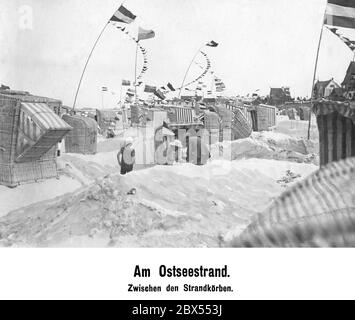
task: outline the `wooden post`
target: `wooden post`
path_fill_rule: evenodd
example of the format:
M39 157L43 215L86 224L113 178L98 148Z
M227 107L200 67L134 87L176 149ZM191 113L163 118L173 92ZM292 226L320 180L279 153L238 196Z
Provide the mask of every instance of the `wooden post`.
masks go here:
M314 101L314 88L316 77L320 50L323 34L325 18L326 18L326 11L325 9L324 16L322 22L322 24L319 41L317 51L316 61L315 65L313 78L312 82L311 99L311 112L309 121L308 132L308 140L310 140L311 131L312 119L312 113Z

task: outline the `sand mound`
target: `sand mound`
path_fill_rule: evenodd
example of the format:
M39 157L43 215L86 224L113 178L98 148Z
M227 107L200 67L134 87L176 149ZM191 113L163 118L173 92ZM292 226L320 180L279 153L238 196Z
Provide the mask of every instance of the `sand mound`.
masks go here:
M194 166L189 164L171 167L157 167L133 173L125 177L111 175L99 180L91 186L83 187L74 193L18 210L0 219L0 246L57 247L105 247L110 246L127 247L218 247L220 236L237 233L244 229L254 214L263 211L284 189L277 181L288 169L303 175L313 172L317 167L310 165L254 159L234 162L222 161L215 161L203 167ZM126 193L133 187L137 189L136 196L130 196Z
M319 160L318 151L319 147L317 143L303 139L293 138L289 136L277 133L269 132L263 132L261 133L255 133L249 138L221 144L212 147L216 149L218 148L223 150L223 158L232 160L257 158L260 159L270 159L302 163L312 163L318 166ZM211 153L216 155L216 150Z

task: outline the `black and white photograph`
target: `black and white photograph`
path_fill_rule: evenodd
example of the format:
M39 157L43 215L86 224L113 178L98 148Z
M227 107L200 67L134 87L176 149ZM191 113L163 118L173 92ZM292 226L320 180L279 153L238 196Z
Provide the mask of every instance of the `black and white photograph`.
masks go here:
M354 248L355 241L355 0L124 0L0 0L0 255L18 250L107 249L115 256L125 249L163 250L196 249L196 258L200 249L216 250L238 257L238 249L305 249ZM192 275L213 277L213 270L194 262ZM220 276L230 277L232 267L219 258ZM144 276L140 269L130 267L130 276ZM175 275L184 274L178 267L172 269ZM153 260L160 265L166 264L163 253L160 261Z

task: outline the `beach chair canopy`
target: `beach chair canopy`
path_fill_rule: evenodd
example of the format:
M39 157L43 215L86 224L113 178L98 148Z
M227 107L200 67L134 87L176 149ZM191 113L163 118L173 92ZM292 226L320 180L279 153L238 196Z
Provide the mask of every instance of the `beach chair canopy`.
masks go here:
M21 103L19 122L19 133L17 143L17 155L16 162L27 162L40 159L43 155L56 145L72 128L58 116L44 103Z

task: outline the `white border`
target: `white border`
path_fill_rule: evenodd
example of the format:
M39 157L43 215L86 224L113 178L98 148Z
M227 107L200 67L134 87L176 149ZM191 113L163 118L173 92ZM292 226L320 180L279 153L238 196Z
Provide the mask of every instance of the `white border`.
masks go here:
M150 300L183 300L198 299L223 300L265 299L355 299L355 257L353 249L326 249L322 250L308 249L281 250L237 249L121 249L85 250L39 249L1 249L0 254L0 299L80 299L133 300L137 299ZM233 286L235 294L189 294L181 292L176 294L128 294L127 287L130 282L136 283L160 285L189 283L194 284L227 284ZM198 267L202 265L209 267L230 266L231 279L197 279L187 280L177 279L169 280L159 278L156 271L161 264L182 267ZM152 268L152 279L133 279L134 266L139 265L144 268Z

